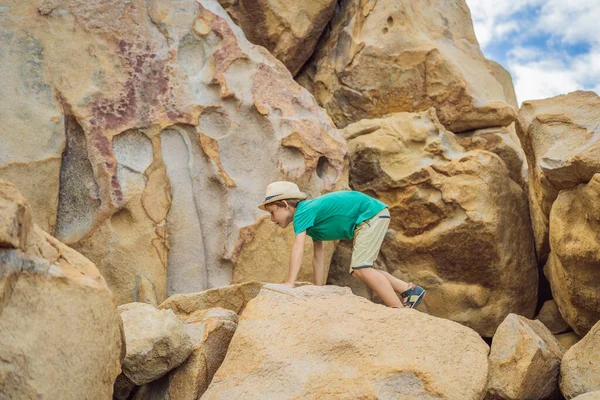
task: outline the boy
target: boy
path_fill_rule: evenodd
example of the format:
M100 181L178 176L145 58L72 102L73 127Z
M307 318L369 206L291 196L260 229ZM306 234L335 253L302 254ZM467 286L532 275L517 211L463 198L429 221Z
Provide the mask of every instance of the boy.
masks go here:
M343 191L329 193L310 200L304 200L308 197L294 183L282 181L272 183L267 187L265 200L258 208L271 213L271 220L284 229L293 221L296 236L293 246L286 285L293 288L301 265L306 235L312 236L314 244L313 267L316 285L323 285L323 259L324 254L322 240L354 240L350 274L364 282L375 291L385 304L390 307L416 307L426 293L422 288L405 282L384 271L373 269L373 263L377 257L390 221L390 214L387 206L381 202L357 191ZM405 301L401 301L395 293L401 294Z

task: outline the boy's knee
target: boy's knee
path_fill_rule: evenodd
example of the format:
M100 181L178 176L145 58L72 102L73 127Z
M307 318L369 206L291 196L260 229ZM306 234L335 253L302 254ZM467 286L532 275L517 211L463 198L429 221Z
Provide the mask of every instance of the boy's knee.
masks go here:
M364 267L353 269L351 275L356 278L361 280L363 279L365 274L365 270L370 269L372 269L372 267L368 266L370 267Z

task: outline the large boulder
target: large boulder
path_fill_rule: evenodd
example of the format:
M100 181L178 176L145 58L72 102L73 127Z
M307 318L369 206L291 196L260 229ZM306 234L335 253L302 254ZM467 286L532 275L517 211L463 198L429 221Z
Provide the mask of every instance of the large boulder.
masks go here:
M255 207L263 200L266 184L278 180L294 180L311 196L346 187L345 142L327 115L307 91L296 83L287 69L262 47L251 45L216 0L132 0L128 2L68 0L59 2L26 0L5 5L1 12L0 114L4 122L0 138L0 177L11 177L36 206L32 218L64 242L95 261L120 304L136 301L159 304L172 293L195 292L230 283L235 270L245 277L252 271L286 269L274 258L251 254L263 237L280 238L281 232L261 219L265 214ZM289 254L284 245L273 248L278 255ZM310 259L303 266L310 270Z
M529 167L529 177L531 214L538 256L541 262L545 262L550 250L549 243L549 218L552 205L561 190L572 189L580 184L589 182L594 174L600 172L600 116L598 112L600 105L600 97L594 92L579 91L548 99L523 102L518 116L517 131L526 155Z
M589 392L600 390L600 322L598 322L579 342L571 347L565 354L562 360L560 375L560 390L567 399Z
M118 307L122 319L125 333L127 351L123 364L123 372L134 384L141 385L156 380L184 362L193 350L192 342L182 323L171 310L159 310L150 304L140 303L128 303Z
M202 396L225 357L231 339L237 327L238 317L233 311L216 308L212 308L207 310L202 310L184 318L185 328L193 343L193 351L186 361L167 376L143 386L136 393L132 400L196 400Z
M565 351L544 325L540 321L530 320L515 314L509 314L498 328L493 338L489 360L489 371L487 399L508 399L512 400L529 399L545 399L558 395L558 377L561 359Z
M268 285L246 306L223 363L202 399L242 398L247 399L282 398L372 398L387 399L412 398L481 399L485 391L488 347L475 331L450 321L432 317L414 310L389 308L352 295L349 289L332 286L319 287L311 285L293 289L280 285Z
M538 276L525 190L512 177L505 161L495 153L485 150L466 151L458 142L456 136L441 126L433 109L422 113L398 113L382 119L364 120L346 127L343 132L348 140L350 164L350 182L353 188L374 196L389 205L391 216L390 231L382 246L382 259L388 271L406 281L416 282L428 290L424 302L430 314L454 320L474 329L483 336L492 337L496 329L510 312L533 319L537 300Z
M456 132L496 126L507 126L515 120L516 110L509 104L513 100L504 89L506 77L502 76L502 84L496 77L500 70L484 58L476 39L469 10L464 0L442 2L431 0L383 0L375 1L341 0L326 33L308 64L298 76L298 81L312 92L320 103L329 113L339 128L366 118L374 118L397 112L413 112L435 107L442 123L451 131Z
M551 252L545 266L545 273L550 283L553 294L561 314L577 334L583 337L600 318L600 250L600 172L586 184L581 184L575 188L562 190L553 204L550 216L550 246Z
M112 395L113 383L121 371L121 362L125 343L122 337L122 327L115 300L95 265L83 256L52 237L31 222L31 209L15 186L5 181L0 182L0 399L83 399L92 394L97 398L109 399Z
M237 25L241 27L250 42L265 47L287 67L293 75L297 73L312 53L323 30L333 15L337 0L314 0L305 2L292 0L260 1L250 0L219 0L220 4L225 8Z

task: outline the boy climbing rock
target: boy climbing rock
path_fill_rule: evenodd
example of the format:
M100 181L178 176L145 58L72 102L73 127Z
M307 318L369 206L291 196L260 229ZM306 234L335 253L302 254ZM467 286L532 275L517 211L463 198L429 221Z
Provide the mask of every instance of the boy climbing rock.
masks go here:
M296 235L293 246L286 285L294 287L302 260L306 234L313 239L314 247L313 267L316 285L323 285L324 258L323 241L330 240L354 240L353 251L349 273L354 277L366 283L382 300L389 307L416 307L422 299L425 293L424 289L411 283L407 283L384 271L373 269L373 263L377 257L390 221L390 215L387 205L371 197L357 191L342 191L330 193L308 200L306 194L300 191L296 184L283 181L268 184L265 200L258 208L271 213L271 220L284 229L293 221ZM396 293L400 294L403 300L399 299Z

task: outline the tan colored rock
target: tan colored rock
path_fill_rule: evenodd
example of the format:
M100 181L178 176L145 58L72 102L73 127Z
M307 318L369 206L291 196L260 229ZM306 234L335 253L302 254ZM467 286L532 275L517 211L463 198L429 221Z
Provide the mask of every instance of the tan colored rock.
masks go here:
M192 343L189 336L185 331L183 324L171 310L159 310L150 304L140 303L129 303L118 307L122 319L125 332L127 353L123 362L123 372L135 385L141 385L156 380L184 362L192 351Z
M600 106L600 98L593 92L578 91L548 99L524 102L519 112L517 131L526 154L529 167L530 205L538 257L542 263L546 261L549 251L549 216L552 205L561 190L571 189L582 183L588 183L594 174L600 172L600 134L598 128L600 124L600 117L597 111Z
M19 6L15 3L7 6L1 13L0 36L1 47L0 52L0 118L2 125L0 132L0 178L14 183L30 203L33 211L33 221L44 230L52 234L56 225L61 159L61 155L65 147L65 130L61 100L53 88L46 61L49 56L44 47L43 40L24 29L12 29L21 16L14 10Z
M474 331L453 322L432 317L414 310L389 308L352 295L349 289L332 286L305 286L293 289L280 285L266 285L256 298L249 302L242 316L224 361L202 399L242 398L247 399L282 398L376 398L383 399L414 398L481 399L485 391L488 347ZM416 326L420 329L401 329Z
M245 282L247 283L231 285L210 289L202 292L196 293L177 294L170 297L157 308L162 309L170 309L181 318L185 319L198 311L217 307L227 309L239 314L243 311L249 301L258 295L264 283L258 282Z
M551 252L544 269L560 312L568 323L578 335L584 336L600 318L600 251L600 182L600 172L587 183L570 190L562 190L553 205L550 216L550 244Z
M563 395L568 399L572 398L585 393L600 390L600 321L594 325L594 326L579 342L571 347L565 354L562 360L560 375L560 388Z
M253 242L244 245L245 251L240 253L234 260L237 266L233 271L232 284L254 281L258 281L279 283L284 282L287 278L292 247L295 235L291 226L286 229L278 228L274 230L269 216L264 216L255 225L242 229L240 234L242 238L241 243L245 243L243 237L253 237ZM312 266L313 250L313 243L311 238L306 241L303 258L303 263L297 279L301 281L315 282ZM325 241L324 246L324 277L326 280L336 241Z
M519 106L516 95L511 74L503 67L498 63L492 60L486 60L492 74L497 81L501 84L503 89L506 102L516 110L518 110Z
M498 155L504 162L510 173L510 178L526 190L527 184L527 166L523 149L521 147L520 141L516 133L514 123L507 127L497 127L465 132L456 135L457 142L468 151L473 150L484 150L492 152Z
M555 301L553 300L547 300L543 305L535 319L543 323L550 331L554 335L562 333L567 331L571 328L566 322L562 316Z
M345 0L340 2L325 36L317 47L314 55L298 77L298 81L310 90L340 128L365 118L375 118L398 112L416 112L435 107L443 125L454 132L497 126L506 126L515 120L516 111L509 104L503 85L493 76L499 72L482 55L475 36L468 7L463 0L451 2L400 0L361 1L357 0Z
M473 328L484 337L492 337L497 327L510 312L533 318L536 306L538 275L525 192L512 178L505 162L496 153L480 150L467 151L459 145L455 135L443 128L437 119L434 110L420 113L398 113L386 118L360 121L343 129L348 141L350 160L350 182L353 188L371 195L389 205L391 215L390 232L382 244L382 257L389 272L406 281L412 281L429 290L423 302L430 314L459 322Z
M315 0L308 2L302 2L287 0L279 0L264 2L249 0L219 0L220 4L224 7L237 25L241 27L250 42L265 47L287 67L293 75L297 73L312 53L323 30L331 18L337 2L333 0Z
M294 81L288 70L262 47L251 45L216 0L133 0L115 5L112 0L84 1L25 0L6 5L0 35L4 44L0 58L9 61L0 67L0 115L5 123L0 139L5 146L0 150L0 176L14 180L34 207L33 218L61 240L95 261L119 303L138 301L160 304L172 293L196 292L230 283L235 268L275 272L282 264L250 253L257 238L252 231L265 213L257 209L268 183L278 180L293 180L312 196L347 187L344 140L314 98ZM275 224L265 236L277 236ZM288 254L285 246L278 246L279 255Z
M600 391L596 391L592 392L589 392L578 396L572 399L577 400L600 400Z
M21 194L15 185L9 182L0 180L0 248L20 249L26 252L28 237L32 228L32 213L29 205L26 200Z
M114 298L95 265L83 256L52 237L31 222L28 205L12 184L0 180L0 218L3 228L0 237L4 238L7 231L3 221L19 221L20 227L9 232L12 243L22 248L0 248L0 399L53 399L78 400L88 397L92 393L99 398L111 398L114 383L121 370L121 356L122 350L121 323Z
M560 361L565 351L551 333L540 321L530 320L515 314L509 314L498 328L492 342L489 358L488 393L486 399L543 399L550 398L558 393L558 377L560 366Z
M561 344L561 346L568 350L569 349L575 344L579 342L582 339L574 332L569 332L561 334L555 335L556 340Z
M155 381L141 388L134 399L146 399L151 395L152 399L177 400L192 400L199 399L205 391L217 370L225 357L230 341L237 327L238 319L237 315L232 311L219 308L214 308L206 310L201 310L184 319L186 333L190 335L194 348L192 353L184 363L170 373L167 384L162 380Z

